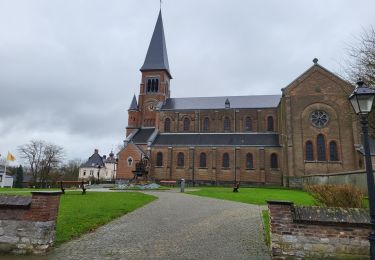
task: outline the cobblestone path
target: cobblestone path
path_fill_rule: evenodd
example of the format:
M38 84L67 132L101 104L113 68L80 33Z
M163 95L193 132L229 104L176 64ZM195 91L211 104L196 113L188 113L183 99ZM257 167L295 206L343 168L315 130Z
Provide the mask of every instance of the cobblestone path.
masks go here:
M265 244L262 229L261 210L259 206L195 196L169 191L167 192L146 192L159 197L159 199L100 228L78 239L68 242L57 248L49 255L47 259L88 259L92 260L101 259L234 259L270 259L268 250Z

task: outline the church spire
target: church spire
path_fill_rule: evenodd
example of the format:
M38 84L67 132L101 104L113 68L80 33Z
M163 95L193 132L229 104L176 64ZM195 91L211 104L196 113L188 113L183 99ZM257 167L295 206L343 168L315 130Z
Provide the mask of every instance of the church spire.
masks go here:
M149 47L147 53L144 63L140 70L140 71L165 70L171 78L169 69L169 65L166 45L162 17L161 11L160 9L158 18L155 27Z
M130 110L138 110L138 106L136 98L136 96L134 95L130 106L129 109Z

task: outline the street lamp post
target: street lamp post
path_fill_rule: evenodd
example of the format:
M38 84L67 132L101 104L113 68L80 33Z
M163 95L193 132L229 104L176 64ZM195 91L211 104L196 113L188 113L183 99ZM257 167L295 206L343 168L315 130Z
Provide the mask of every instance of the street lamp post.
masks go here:
M357 87L349 97L349 101L350 101L357 115L360 116L360 123L362 124L363 140L364 151L365 155L366 167L367 178L368 194L370 211L371 225L371 232L369 236L370 247L370 251L371 259L375 260L375 188L373 172L370 150L369 144L368 129L368 115L371 111L374 98L375 94L375 90L366 86L360 78L357 83Z
M97 176L98 174L97 184L99 184L100 172L101 167L98 163L97 169L98 167L98 169Z

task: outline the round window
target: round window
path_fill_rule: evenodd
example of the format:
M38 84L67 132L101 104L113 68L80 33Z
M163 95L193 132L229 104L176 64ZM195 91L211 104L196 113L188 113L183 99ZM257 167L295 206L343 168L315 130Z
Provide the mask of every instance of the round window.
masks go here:
M319 110L315 111L313 111L310 116L310 120L313 126L320 128L325 127L329 120L329 116L328 115L325 111Z

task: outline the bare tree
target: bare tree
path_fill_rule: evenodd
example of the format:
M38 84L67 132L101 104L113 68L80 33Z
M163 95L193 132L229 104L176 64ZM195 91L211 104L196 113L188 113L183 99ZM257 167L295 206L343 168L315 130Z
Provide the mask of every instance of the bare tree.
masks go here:
M346 62L345 68L346 74L347 79L351 82L355 81L360 77L364 82L370 86L375 87L375 30L372 26L367 30L364 29L361 35L356 38L355 42L349 45L347 55L348 53L348 58Z
M35 184L40 187L45 187L50 173L54 169L56 169L61 162L63 158L63 148L57 145L40 140L31 140L30 142L24 145L17 147L21 158L25 160L25 161L29 167L33 180Z

